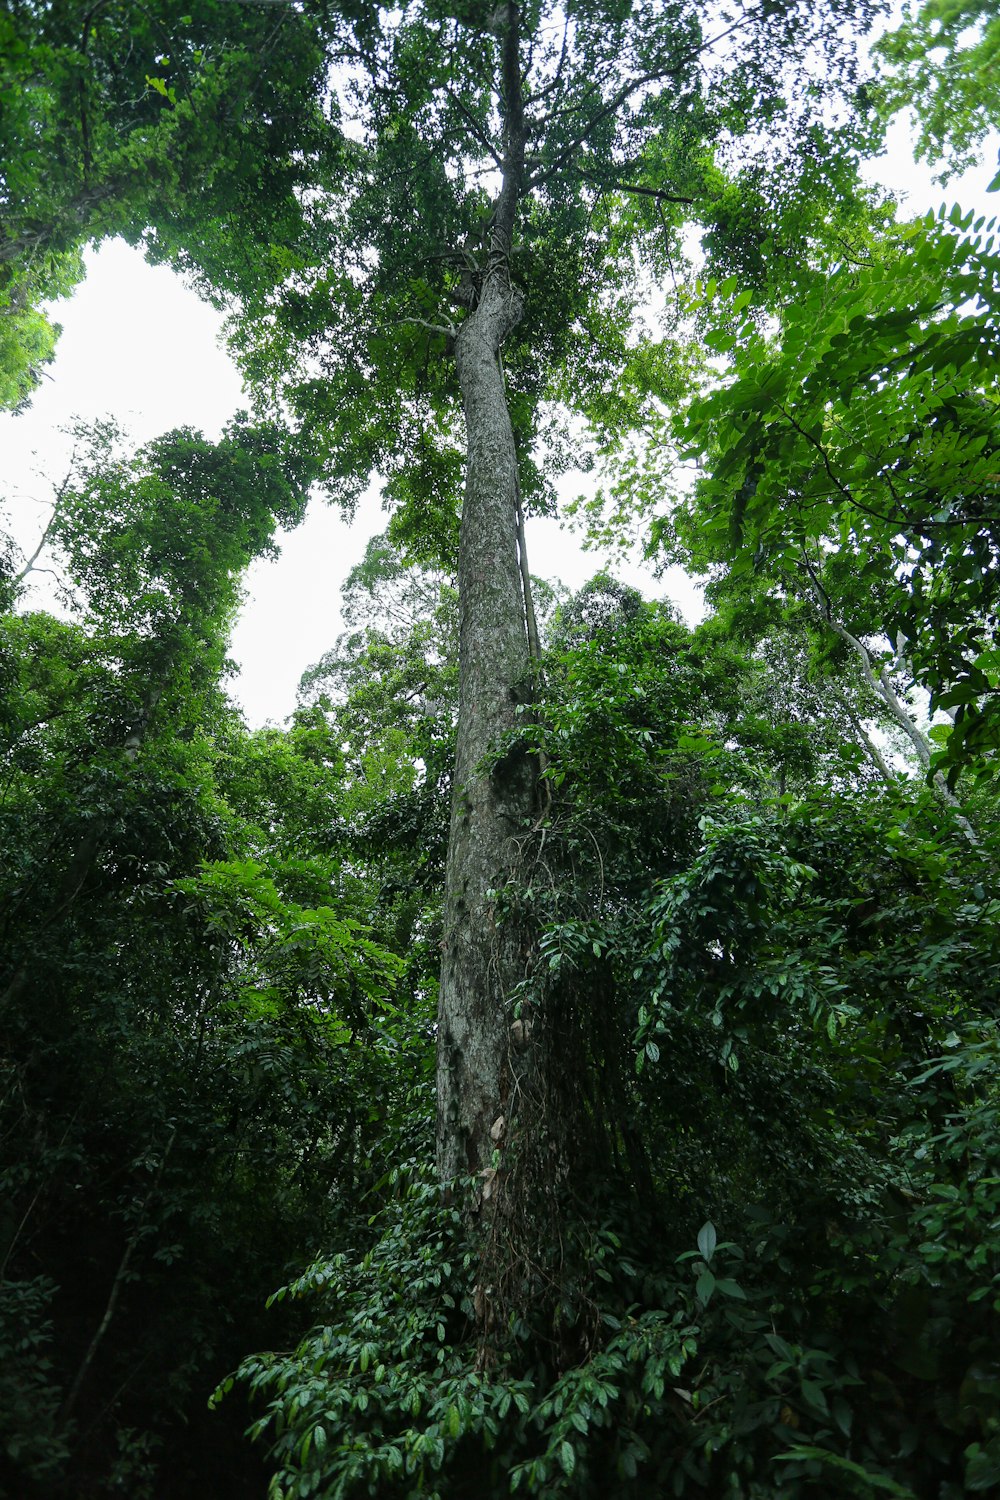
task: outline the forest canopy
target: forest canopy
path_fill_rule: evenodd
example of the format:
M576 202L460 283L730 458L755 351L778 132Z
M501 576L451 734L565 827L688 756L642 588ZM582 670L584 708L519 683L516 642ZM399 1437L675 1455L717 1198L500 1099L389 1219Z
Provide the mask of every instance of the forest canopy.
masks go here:
M0 20L0 405L23 412L56 348L56 302L79 281L86 247L120 235L220 308L247 402L216 440L182 427L137 446L113 419L81 430L37 551L0 538L0 1493L11 1500L215 1497L841 1497L954 1500L1000 1487L1000 1095L997 1090L1000 440L1000 229L961 203L910 221L864 174L901 110L915 120L916 148L945 177L974 159L1000 116L993 9L927 0L890 25L877 3L414 4L390 11L330 0L15 0ZM388 515L343 589L343 630L306 674L286 725L251 731L227 694L229 640L248 568L315 504L353 506L374 480ZM596 542L637 535L653 568L680 562L706 585L701 624L601 571L576 592L530 572L530 518L557 512L557 479L575 469L592 475L576 511Z

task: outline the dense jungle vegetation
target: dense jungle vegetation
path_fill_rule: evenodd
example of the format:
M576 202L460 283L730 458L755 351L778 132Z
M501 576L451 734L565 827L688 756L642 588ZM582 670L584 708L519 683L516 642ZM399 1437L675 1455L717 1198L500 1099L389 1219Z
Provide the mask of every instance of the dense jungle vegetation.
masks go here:
M112 419L81 432L38 552L0 542L0 1487L7 1499L678 1497L683 1500L951 1499L1000 1491L1000 835L1000 230L958 205L910 222L861 173L902 110L942 177L974 160L1000 115L1000 23L987 0L915 0L903 18L848 0L417 0L391 12L350 0L10 0L0 18L0 405L24 408L56 346L57 300L78 284L85 247L121 235L222 308L247 402L218 441L181 429L136 448ZM227 696L227 647L245 572L312 503L351 506L375 476L389 515L344 589L344 631L306 677L287 726L250 732ZM576 517L602 545L637 535L653 565L681 563L707 584L702 624L602 573L575 594L529 574L524 519L554 512L557 477L589 470ZM41 567L55 575L49 610L29 593Z

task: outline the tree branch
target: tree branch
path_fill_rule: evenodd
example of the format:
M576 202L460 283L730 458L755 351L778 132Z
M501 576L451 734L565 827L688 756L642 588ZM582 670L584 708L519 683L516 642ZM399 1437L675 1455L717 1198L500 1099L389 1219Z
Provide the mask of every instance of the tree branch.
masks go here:
M921 765L930 778L940 798L953 813L956 821L971 844L978 847L979 839L971 824L961 811L961 805L938 770L931 775L931 743L914 721L895 692L887 668L883 665L876 675L868 647L833 616L831 602L819 581L810 560L803 551L803 565L808 575L814 598L831 630L853 649L860 663L863 676L870 689L886 706L895 721L911 741Z
M442 324L431 322L416 316L408 316L398 320L396 326L414 325L425 329L435 334L453 339L457 334L457 329L450 321L446 324Z
M455 106L479 144L487 153L499 169L503 169L503 157L499 155L474 116L461 99L447 84L444 91L450 102Z
M52 512L45 526L39 541L34 551L27 560L23 568L12 578L11 583L16 587L33 571L52 571L41 569L35 569L35 564L45 546L53 526L58 516L60 507L70 480L70 475L72 471L68 471L65 477L57 489Z
M831 683L833 695L848 719L858 740L874 764L887 785L892 785L896 779L877 746L868 734L845 693Z
M635 185L614 181L603 183L596 175L580 172L581 179L609 191L619 191L627 194L651 198L660 203L665 202L692 204L695 200L689 197L678 195L662 190L639 185Z
M595 113L586 126L555 159L543 173L529 179L528 188L541 186L562 167L587 139L596 126L610 115L614 115L629 98L648 84L659 82L674 76L682 67L700 57L762 13L760 7L749 12L712 38L688 50L680 56L641 73L624 83L605 105Z
M559 87L568 52L569 29L570 25L569 18L564 18L562 42L559 61L554 75L550 82L533 95L527 96L525 102L528 107L539 100L546 97Z

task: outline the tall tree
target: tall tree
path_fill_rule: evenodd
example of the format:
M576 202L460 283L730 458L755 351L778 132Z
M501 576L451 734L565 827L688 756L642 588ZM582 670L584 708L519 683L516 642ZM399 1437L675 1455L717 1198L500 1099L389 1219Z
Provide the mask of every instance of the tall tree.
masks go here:
M850 130L821 139L821 103L850 99L854 86L851 40L836 4L816 12L793 3L703 10L682 4L621 9L505 5L450 13L436 5L415 5L344 36L341 46L350 66L342 88L355 117L356 165L311 202L315 235L329 246L321 260L292 277L280 296L248 304L233 336L260 394L281 392L325 456L327 472L345 491L355 490L374 467L388 479L389 494L411 515L424 509L445 540L453 536L463 475L457 578L461 598L457 771L449 854L439 1023L439 1167L444 1176L480 1173L488 1195L499 1138L532 1096L529 1071L543 1092L557 1073L551 1054L559 1024L540 1020L516 1066L510 1054L511 997L524 974L525 936L497 922L493 895L511 877L519 834L539 816L537 765L519 746L523 704L532 697L532 606L525 588L524 506L545 504L549 474L574 451L560 409L592 417L596 432L621 432L649 405L652 370L668 370L680 361L680 340L636 331L635 313L648 288L638 266L656 275L679 253L679 236L688 211L711 228L716 258L745 257L767 281L766 237L786 247L814 231L802 211L803 186L830 201L849 182ZM572 1100L546 1111L535 1089L539 1130L572 1135ZM820 53L826 69L803 83L801 64ZM757 259L747 253L757 215Z
M544 433L547 468L569 461L573 440L556 403L590 417L599 433L626 428L649 401L652 370L679 366L679 340L635 334L635 309L676 254L687 210L707 227L715 259L772 278L765 241L787 253L816 232L804 199L850 197L852 125L823 130L823 109L850 107L856 84L851 37L838 23L859 13L836 0L816 12L794 1L712 8L679 3L633 10L507 5L451 13L432 3L389 15L331 18L326 9L203 4L179 14L129 16L99 6L80 14L22 5L5 25L19 140L41 135L45 151L13 154L4 256L14 266L35 250L57 255L118 228L194 271L213 295L234 298L233 341L260 393L280 388L347 495L377 466L404 509L428 508L446 546L465 470L458 558L461 655L456 791L449 851L439 1039L439 1160L442 1173L488 1172L512 1090L507 1005L524 966L523 937L496 927L491 894L509 877L516 833L537 815L537 765L512 747L537 645L523 541L524 504L545 502L549 478L538 460ZM547 1078L551 1031L541 1024L519 1068ZM342 71L331 92L323 71L335 55ZM340 132L336 99L354 120ZM59 169L37 182L39 159ZM505 740L503 761L485 765Z
M1000 1477L995 1341L987 1322L997 1276L995 908L989 841L968 850L918 787L852 781L858 753L831 732L807 745L779 643L745 661L720 621L697 633L605 579L560 614L542 677L536 668L521 521L580 438L559 405L610 444L682 384L691 362L681 339L640 331L635 320L653 278L669 272L685 215L701 220L713 259L759 289L765 314L794 253L817 248L819 203L851 187L850 132L827 143L816 123L853 88L841 15L770 1L715 17L678 6L410 10L341 27L339 88L355 114L332 159L293 155L293 238L260 275L235 273L234 340L257 387L303 427L320 466L348 500L377 466L397 507L393 535L419 556L456 560L462 592L457 753L441 984L437 1167L400 1203L424 1156L400 1080L427 1049L435 906L398 898L439 858L451 673L423 700L449 620L350 640L314 680L328 695L287 736L240 737L213 694L238 567L300 503L311 470L275 434L234 431L217 450L186 433L157 443L134 464L99 464L57 527L82 596L79 624L8 623L8 858L1 897L13 946L3 1001L18 1025L3 1141L18 1208L0 1223L18 1259L7 1302L28 1311L36 1353L51 1289L32 1257L73 1264L61 1211L87 1168L90 1290L60 1354L62 1419L42 1364L9 1338L0 1379L21 1442L36 1398L45 1431L20 1466L46 1480L88 1402L97 1424L136 1372L127 1340L106 1386L98 1379L122 1307L168 1309L175 1244L202 1244L223 1265L232 1218L249 1267L264 1200L280 1257L286 1208L336 1246L289 1289L323 1294L333 1313L294 1353L256 1357L245 1366L276 1435L275 1495L543 1494L716 1496L986 1492ZM981 310L953 317L930 292L938 254L968 291L992 249L943 250L928 235L904 317L874 276L864 294L807 264L784 335L770 346L736 320L755 358L700 410L712 464L701 511L749 574L801 554L828 595L927 624L913 660L976 668L968 703L990 707L994 602L974 566L994 563L992 342ZM399 712L372 752L370 663L430 713ZM111 1484L153 1485L142 1445L127 1430ZM477 1234L464 1197L442 1201L440 1176L477 1177ZM185 119L175 83L154 74L166 119ZM875 572L848 579L858 542L879 550ZM218 1274L183 1283L198 1308L211 1301ZM804 83L797 64L819 48L824 82ZM120 1182L109 1236L99 1182ZM196 258L199 215L172 242ZM165 1269L132 1276L154 1243Z

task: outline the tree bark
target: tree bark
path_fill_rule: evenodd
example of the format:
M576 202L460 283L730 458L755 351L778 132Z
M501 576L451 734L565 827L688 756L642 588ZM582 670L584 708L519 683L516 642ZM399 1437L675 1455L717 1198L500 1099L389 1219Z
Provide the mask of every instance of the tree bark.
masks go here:
M503 1076L509 1024L506 1002L516 977L516 956L493 919L493 892L502 885L514 862L513 839L533 808L535 776L528 757L514 749L489 768L487 755L517 728L517 702L527 695L530 662L517 551L515 447L498 358L501 343L520 318L523 303L504 275L488 272L478 305L458 330L455 354L467 425L467 473L459 549L460 671L455 783L446 877L444 940L438 1034L438 1162L443 1177L488 1169L492 1153L491 1129L505 1107Z

